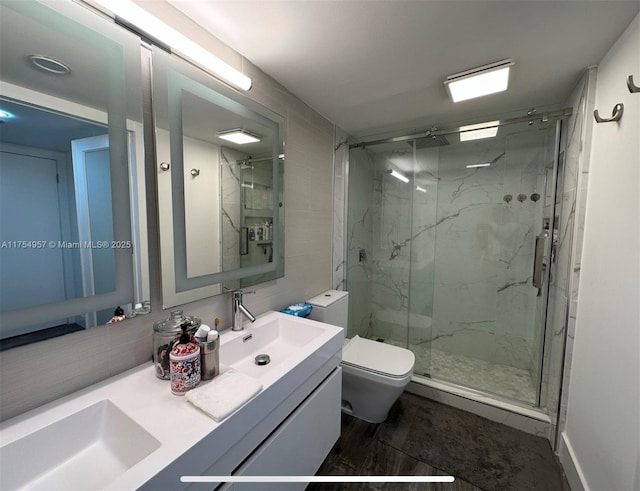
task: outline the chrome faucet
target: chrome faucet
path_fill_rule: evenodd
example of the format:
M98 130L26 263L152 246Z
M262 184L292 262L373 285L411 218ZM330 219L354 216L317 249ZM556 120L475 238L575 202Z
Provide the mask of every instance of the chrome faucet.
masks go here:
M233 296L233 306L232 310L233 316L233 324L232 331L240 331L244 329L243 325L244 317L246 317L249 321L253 323L256 319L250 311L242 304L243 294L255 293L255 291L245 292L242 290L232 290L231 292Z

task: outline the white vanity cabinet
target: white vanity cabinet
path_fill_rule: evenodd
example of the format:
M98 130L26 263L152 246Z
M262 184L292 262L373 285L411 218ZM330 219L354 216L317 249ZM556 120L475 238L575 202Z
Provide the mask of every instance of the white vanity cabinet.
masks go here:
M214 431L184 453L143 485L139 489L152 491L185 489L194 490L233 489L252 490L279 489L304 489L307 484L276 484L271 487L267 484L207 483L184 483L179 479L183 476L276 475L314 475L340 434L342 370L339 366L339 351L284 399L277 397L279 387L272 387L264 391L224 422ZM282 380L283 384L293 381Z
M341 368L337 368L238 468L232 475L251 476L267 476L271 475L298 476L314 475L340 435L341 406L335 402L341 399ZM307 483L246 483L228 483L220 487L221 490L237 490L248 491L258 489L262 491L299 490L305 489Z

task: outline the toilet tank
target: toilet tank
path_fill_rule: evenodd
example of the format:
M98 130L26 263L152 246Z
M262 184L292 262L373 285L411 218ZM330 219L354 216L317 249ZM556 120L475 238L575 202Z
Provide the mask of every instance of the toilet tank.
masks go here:
M322 322L343 327L346 333L348 322L348 292L344 291L330 290L308 300L307 303L311 304L313 308L308 318Z

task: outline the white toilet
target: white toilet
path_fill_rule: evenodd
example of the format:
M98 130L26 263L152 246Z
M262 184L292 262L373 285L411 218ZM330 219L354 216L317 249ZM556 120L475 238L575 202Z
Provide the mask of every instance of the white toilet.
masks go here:
M342 355L343 380L342 385L342 411L360 419L373 423L383 422L387 417L389 411L410 381L415 361L415 355L409 350L356 336L350 339L345 339ZM348 292L331 290L306 301L314 307L308 318L343 327L346 336L348 321Z

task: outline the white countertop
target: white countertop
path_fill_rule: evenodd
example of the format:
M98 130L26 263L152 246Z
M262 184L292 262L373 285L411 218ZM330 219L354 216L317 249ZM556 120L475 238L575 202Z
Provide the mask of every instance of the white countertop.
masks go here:
M161 446L109 485L109 489L135 489L159 472L167 465L225 422L217 423L189 403L185 397L173 395L170 390L170 382L156 377L152 362L140 366L53 402L40 407L0 424L3 446L102 400L108 399L152 435L160 441Z
M259 394L223 421L217 423L186 400L185 396L176 396L170 392L170 382L156 377L152 361L1 423L0 428L1 445L5 446L102 400L109 400L160 442L159 448L136 464L107 486L111 490L130 490L138 488L203 439L222 427L227 426L220 434L233 435L240 439L251 428L243 414L253 414L256 409L249 406L274 398L273 392L265 394L266 389L283 377L281 373L273 372L260 379L263 387ZM286 363L292 367L299 364L303 373L295 373L296 380L304 380L317 370L318 364L324 362L341 348L341 327L336 329L320 340L315 348L322 355L323 361L300 364L305 354L295 355ZM251 328L238 332L225 332L222 337L222 350L225 343L251 332ZM271 317L282 314L272 312L265 314ZM280 387L287 385L288 381L276 385ZM221 364L221 373L228 369Z

